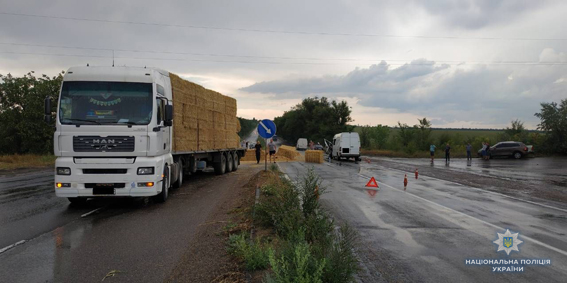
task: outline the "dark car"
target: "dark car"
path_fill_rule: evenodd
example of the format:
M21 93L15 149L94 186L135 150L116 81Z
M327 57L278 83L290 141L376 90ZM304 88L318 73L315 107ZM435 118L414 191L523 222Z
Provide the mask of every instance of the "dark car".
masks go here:
M528 155L529 151L528 147L524 143L520 142L511 141L502 142L498 143L493 146L491 146L488 152L490 158L499 156L512 157L516 159L519 159L527 155ZM480 157L482 154L482 149L477 152Z
M316 145L314 145L314 150L320 150L324 151L324 147L322 145L318 144Z

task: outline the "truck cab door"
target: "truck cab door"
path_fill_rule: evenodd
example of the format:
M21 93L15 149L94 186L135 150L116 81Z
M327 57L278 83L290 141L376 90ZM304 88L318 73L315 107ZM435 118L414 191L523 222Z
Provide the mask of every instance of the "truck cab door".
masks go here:
M156 113L157 117L157 123L158 127L156 127L156 150L158 155L165 154L169 149L169 135L170 127L165 127L165 106L167 103L167 99L158 97L156 100L157 109Z

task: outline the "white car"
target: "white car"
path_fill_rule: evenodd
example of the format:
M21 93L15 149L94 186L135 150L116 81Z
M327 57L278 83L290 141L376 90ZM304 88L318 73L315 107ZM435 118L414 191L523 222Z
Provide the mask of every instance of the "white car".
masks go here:
M344 158L348 159L352 157L355 161L360 160L360 140L358 132L344 132L335 135L333 139L332 146L332 150L331 157L338 160Z

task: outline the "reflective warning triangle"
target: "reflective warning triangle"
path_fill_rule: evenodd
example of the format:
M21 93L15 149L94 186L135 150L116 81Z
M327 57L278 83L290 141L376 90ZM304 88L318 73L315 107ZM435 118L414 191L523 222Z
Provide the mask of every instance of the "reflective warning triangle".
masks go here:
M366 187L374 187L378 188L378 185L374 177L371 177L371 178L367 184L366 183Z

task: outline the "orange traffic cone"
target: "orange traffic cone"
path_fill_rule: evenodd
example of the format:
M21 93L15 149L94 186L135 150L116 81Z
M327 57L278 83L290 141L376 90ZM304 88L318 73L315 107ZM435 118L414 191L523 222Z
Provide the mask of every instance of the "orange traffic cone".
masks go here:
M418 170L419 169L416 169L415 172L415 179L418 179L418 173L419 175Z
M405 192L408 183L407 174L405 174L404 179L404 190Z

